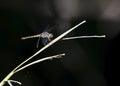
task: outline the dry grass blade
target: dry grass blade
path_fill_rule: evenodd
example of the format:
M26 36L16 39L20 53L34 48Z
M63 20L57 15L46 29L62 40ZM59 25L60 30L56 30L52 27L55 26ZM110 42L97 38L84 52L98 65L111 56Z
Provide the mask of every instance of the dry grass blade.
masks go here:
M93 35L91 36L81 36L71 37L61 39L63 40L69 40L73 39L86 38L103 38L107 36L103 35L99 36L97 35Z
M30 63L16 70L15 73L16 73L32 65L39 63L43 61L52 59L57 58L61 58L66 55L65 54L65 53L61 54L56 55L43 58Z

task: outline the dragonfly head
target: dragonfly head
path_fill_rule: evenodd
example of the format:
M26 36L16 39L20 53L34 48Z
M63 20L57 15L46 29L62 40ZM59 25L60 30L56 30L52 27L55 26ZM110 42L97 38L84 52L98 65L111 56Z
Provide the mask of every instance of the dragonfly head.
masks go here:
M53 34L51 32L49 35L49 38L53 38Z

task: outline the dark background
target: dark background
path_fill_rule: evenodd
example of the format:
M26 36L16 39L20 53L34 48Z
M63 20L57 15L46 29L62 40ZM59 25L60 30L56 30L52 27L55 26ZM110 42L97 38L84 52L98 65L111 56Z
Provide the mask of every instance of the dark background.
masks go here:
M36 49L36 45L37 39L26 40L24 41L20 40L21 37L31 35L42 33L47 26L49 26L49 28L53 34L54 38L75 25L84 20L88 21L87 22L75 30L67 36L89 35L106 35L106 38L99 39L95 38L91 39L80 39L64 41L60 41L55 44L40 54L35 57L32 61L45 57L55 55L55 54L66 53L65 57L61 59L55 59L48 61L43 62L32 66L14 75L11 79L16 80L22 82L22 86L106 86L113 85L118 82L114 76L118 77L118 68L119 62L118 58L120 57L119 52L120 24L120 9L119 11L120 4L120 0L0 0L0 81L14 68L20 63L36 52L38 50L43 47L41 41L38 49ZM14 86L18 86L16 83ZM8 84L5 85L8 86Z

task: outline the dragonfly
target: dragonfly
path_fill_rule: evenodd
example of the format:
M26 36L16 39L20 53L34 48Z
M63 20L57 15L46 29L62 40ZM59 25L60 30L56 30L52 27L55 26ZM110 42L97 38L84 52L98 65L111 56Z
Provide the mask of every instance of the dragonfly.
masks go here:
M48 44L51 40L53 38L53 34L48 32L50 32L50 29L48 29L48 26L42 33L35 35L23 37L21 39L23 40L35 38L38 38L36 46L37 49L39 46L39 44L40 38L43 44L44 45Z
M39 47L39 43L40 39L41 39L44 46L50 42L53 37L53 34L48 32L50 32L50 29L46 28L48 29L45 29L42 33L35 35L23 37L20 39L24 40L34 38L38 38L38 40L36 45L37 49ZM90 35L88 36L81 36L69 37L61 39L63 40L69 40L78 39L91 38L103 38L107 36L103 35Z

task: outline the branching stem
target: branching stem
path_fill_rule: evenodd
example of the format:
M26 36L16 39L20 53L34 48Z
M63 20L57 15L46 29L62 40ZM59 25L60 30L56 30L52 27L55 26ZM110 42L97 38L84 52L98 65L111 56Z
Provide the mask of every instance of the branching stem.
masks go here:
M79 26L86 22L85 20L83 21L70 29L65 32L50 42L45 46L39 50L34 54L20 64L9 73L0 83L0 86L3 86L14 74L16 70L17 70L27 62L40 53L55 43L61 39L69 33Z

